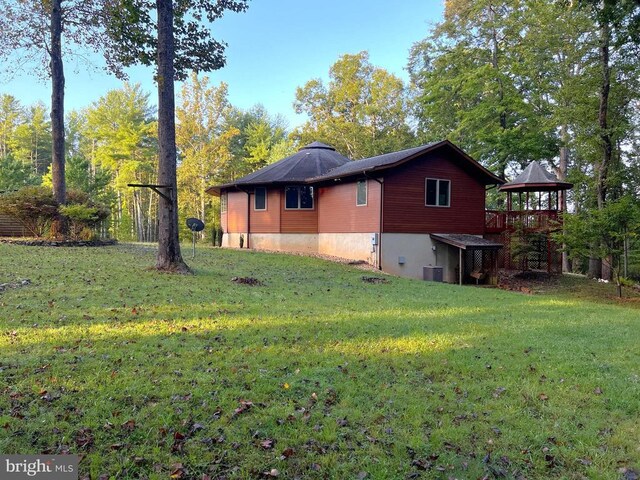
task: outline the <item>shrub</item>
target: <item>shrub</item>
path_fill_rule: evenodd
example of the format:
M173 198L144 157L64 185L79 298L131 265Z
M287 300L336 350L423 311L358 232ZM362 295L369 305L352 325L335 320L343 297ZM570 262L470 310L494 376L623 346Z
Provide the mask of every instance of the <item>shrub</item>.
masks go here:
M86 193L72 190L68 192L68 204L60 207L60 213L68 219L69 235L74 239L88 240L95 237L94 231L109 215L109 208L101 204L92 202Z
M58 204L53 197L52 191L46 187L34 186L24 187L17 191L0 195L0 212L13 217L17 220L35 237L42 237L48 232L51 224L54 219L58 214Z

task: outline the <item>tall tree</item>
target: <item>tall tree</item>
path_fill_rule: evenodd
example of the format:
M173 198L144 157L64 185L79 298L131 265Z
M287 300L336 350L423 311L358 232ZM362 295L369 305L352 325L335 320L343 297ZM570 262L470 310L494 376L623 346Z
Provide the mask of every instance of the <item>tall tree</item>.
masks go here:
M460 0L448 0L445 4L445 20L436 26L429 37L413 46L410 57L409 67L416 94L416 111L420 136L427 142L449 137L504 178L510 166L519 166L532 160L539 160L552 155L555 148L553 129L543 121L544 112L536 112L536 105L530 102L516 80L513 69L520 61L514 50L520 43L523 26L517 22L521 2L506 0L482 0L471 2Z
M111 217L113 231L120 239L135 239L139 241L151 241L156 239L156 223L153 215L156 211L156 196L150 190L134 191L126 186L130 183L154 183L154 169L157 156L157 123L155 119L155 109L149 105L149 94L143 92L140 86L125 84L123 88L110 91L89 107L86 111L86 122L79 128L84 138L80 151L90 159L93 168L92 177L100 182L104 172L108 173L112 179L111 190L114 194L114 210ZM71 140L76 135L70 135Z
M172 0L112 0L106 4L108 23L107 29L111 40L105 53L111 64L117 67L138 64L155 66L158 91L158 138L159 142L158 183L166 187L159 201L159 219L158 251L156 265L157 269L185 273L190 271L181 256L179 241L177 186L177 152L175 138L175 110L174 79L185 79L188 71L207 71L221 68L225 62L223 44L213 39L210 30L200 22L204 16L210 23L220 18L227 10L239 12L247 8L247 0L184 0L176 3L175 8Z
M12 95L4 94L0 96L0 158L6 157L10 152L12 148L12 142L16 129L24 115L24 111L19 101Z
M406 91L402 80L383 69L373 66L369 61L368 53L364 51L354 55L343 55L329 70L330 81L327 86L319 79L311 80L296 90L296 99L294 106L297 113L306 113L310 120L293 134L302 144L317 140L331 144L344 154L354 159L362 158L413 146L415 141L408 124L408 102Z
M64 47L63 38L71 45L97 45L99 36L95 34L98 29L96 10L97 2L90 0L52 0L48 1L34 0L0 0L0 9L3 13L0 17L0 57L14 60L12 68L17 69L28 67L35 69L38 73L51 79L52 168L54 197L61 204L65 202L66 194L65 171L64 90L65 82L63 60ZM66 54L71 51L67 47Z
M41 176L45 173L50 166L52 161L52 143L51 124L47 117L46 107L41 103L36 103L26 110L22 123L15 128L12 141L13 149L15 158L30 166L33 171L34 175Z
M222 83L218 86L209 86L209 80L206 76L200 79L194 72L188 81L183 84L180 105L177 109L177 128L176 137L180 160L177 172L178 188L181 198L181 212L189 216L196 216L206 221L212 220L210 205L213 198L205 193L206 188L214 183L224 181L222 174L231 157L231 139L239 134L239 130L228 124L227 118L232 109L227 96L227 85Z

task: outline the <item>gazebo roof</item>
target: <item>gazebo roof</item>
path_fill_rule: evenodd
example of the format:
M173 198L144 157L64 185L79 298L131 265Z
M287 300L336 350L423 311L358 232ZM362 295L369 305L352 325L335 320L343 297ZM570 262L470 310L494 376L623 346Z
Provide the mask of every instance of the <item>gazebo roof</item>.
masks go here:
M553 174L548 171L536 161L533 161L512 181L505 184L499 187L499 191L518 191L523 192L530 191L553 191L566 190L572 188L573 184L561 181Z
M258 170L235 181L222 185L210 187L206 191L211 194L219 195L221 188L242 187L247 187L259 185L269 185L287 183L305 183L308 178L321 175L332 169L348 163L349 159L339 153L331 146L316 141L303 147L296 153Z

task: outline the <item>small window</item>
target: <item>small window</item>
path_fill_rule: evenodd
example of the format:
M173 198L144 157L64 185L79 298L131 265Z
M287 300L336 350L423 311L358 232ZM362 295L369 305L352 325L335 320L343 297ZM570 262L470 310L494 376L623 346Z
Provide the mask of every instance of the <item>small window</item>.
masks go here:
M223 192L220 197L221 212L226 212L227 210L227 193L225 192Z
M434 179L427 178L425 182L425 205L429 206L450 207L450 180Z
M367 180L362 180L357 182L356 189L356 206L367 206Z
M285 209L297 209L299 204L298 203L298 187L286 187L285 192Z
M314 200L313 202L314 192L313 187L309 186L294 186L285 188L285 209L314 209Z
M254 193L254 210L266 210L266 187L256 187Z

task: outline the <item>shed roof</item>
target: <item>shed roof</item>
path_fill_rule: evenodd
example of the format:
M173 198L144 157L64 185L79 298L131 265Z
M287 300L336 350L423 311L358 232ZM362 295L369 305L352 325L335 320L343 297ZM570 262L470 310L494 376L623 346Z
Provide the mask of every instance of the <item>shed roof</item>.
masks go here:
M512 181L502 185L499 189L502 191L547 191L564 190L572 188L573 184L561 181L553 174L540 165L538 161L533 161Z
M463 166L468 166L475 170L481 180L485 184L501 184L505 182L480 164L448 140L445 140L421 146L350 162L341 166L335 168L326 173L310 179L315 182L342 178L352 176L362 175L392 168L399 166L416 158L426 153L442 148L448 148L454 151L462 162Z
M262 168L244 177L229 183L208 188L206 193L219 194L221 188L286 183L304 183L308 178L321 175L332 169L349 162L348 158L340 154L332 147L320 142L314 142L301 148L297 153Z
M461 249L475 249L496 250L504 247L502 244L485 239L474 235L466 234L431 234L430 236L435 240L454 246Z

